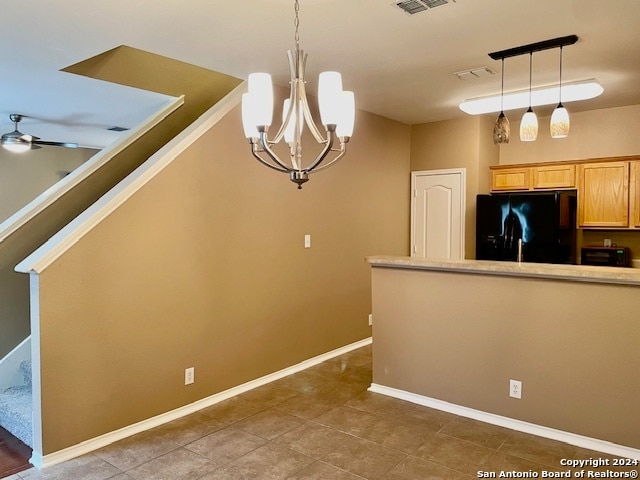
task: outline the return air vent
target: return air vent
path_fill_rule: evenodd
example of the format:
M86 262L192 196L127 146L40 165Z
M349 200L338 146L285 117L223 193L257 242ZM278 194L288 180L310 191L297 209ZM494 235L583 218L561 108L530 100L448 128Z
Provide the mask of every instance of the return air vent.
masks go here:
M393 2L394 5L402 10L406 13L412 15L426 10L432 8L443 5L449 3L449 0L405 0L401 1L397 1Z

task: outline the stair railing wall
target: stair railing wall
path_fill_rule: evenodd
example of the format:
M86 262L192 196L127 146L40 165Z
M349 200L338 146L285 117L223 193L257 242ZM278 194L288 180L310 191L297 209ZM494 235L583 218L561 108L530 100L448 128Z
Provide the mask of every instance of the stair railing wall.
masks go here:
M0 224L0 332L0 358L4 356L29 335L29 290L28 279L23 275L16 274L13 267L103 194L142 161L135 158L135 145L143 136L152 131L184 103L184 97L177 97L168 102L161 110L153 114L141 125L126 133L118 143L102 150L50 188Z
M33 379L33 450L31 463L39 468L57 463L77 455L76 451L72 454L64 452L47 456L43 443L42 386L41 380L43 369L40 351L41 328L46 327L41 324L40 311L40 275L57 259L134 194L151 180L174 160L182 152L240 103L241 94L247 89L243 82L195 122L157 152L93 204L60 230L15 267L15 272L28 273L30 296L30 318L32 345Z

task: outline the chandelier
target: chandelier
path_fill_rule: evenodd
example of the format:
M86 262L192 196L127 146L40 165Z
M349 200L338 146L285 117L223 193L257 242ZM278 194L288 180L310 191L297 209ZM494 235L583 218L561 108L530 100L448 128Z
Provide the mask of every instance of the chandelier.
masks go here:
M343 157L346 152L346 145L353 133L355 113L355 102L353 92L343 91L340 73L331 71L320 73L318 85L318 98L320 117L324 133L317 126L311 114L306 94L304 74L307 55L300 49L299 34L299 1L295 0L295 51L287 51L291 77L289 98L284 100L281 126L276 134L271 140L268 136L268 129L271 124L273 115L273 87L271 76L266 73L251 73L248 78L248 92L242 95L242 118L244 133L250 144L253 156L270 169L289 174L290 180L297 184L300 190L311 174L326 169ZM302 135L304 123L316 140L322 147L317 156L310 162L303 163L302 152ZM281 159L272 148L283 140L287 143L289 154L287 159Z

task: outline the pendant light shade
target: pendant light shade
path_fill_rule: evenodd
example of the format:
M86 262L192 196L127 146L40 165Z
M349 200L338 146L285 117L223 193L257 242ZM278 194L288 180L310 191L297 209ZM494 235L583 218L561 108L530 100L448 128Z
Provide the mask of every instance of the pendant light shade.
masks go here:
M537 139L538 131L538 122L536 114L533 111L531 107L525 113L522 118L520 126L520 137L521 141L534 141Z
M550 133L552 138L564 138L568 136L570 125L569 113L562 103L562 54L563 50L561 45L560 50L559 87L559 101L558 105L552 114L550 122Z
M532 58L533 52L530 52L529 98L529 107L523 116L520 125L520 137L521 141L534 141L537 139L538 131L538 122L537 117L531 106L531 95L532 73Z
M494 144L508 144L510 139L510 125L509 121L504 112L501 112L496 120L495 125L494 123L493 138Z
M494 124L493 135L493 141L496 145L509 143L510 137L510 126L509 121L503 111L504 85L504 58L502 58L501 87L501 110L499 115Z
M570 121L569 114L566 108L560 103L553 112L551 117L550 128L551 138L563 138L567 137L570 129Z

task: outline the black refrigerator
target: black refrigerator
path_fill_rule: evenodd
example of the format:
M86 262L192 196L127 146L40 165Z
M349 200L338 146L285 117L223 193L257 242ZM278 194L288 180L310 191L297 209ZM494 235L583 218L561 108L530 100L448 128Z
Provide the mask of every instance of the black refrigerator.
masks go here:
M534 192L530 193L477 195L476 230L476 258L480 260L517 261L521 251L521 261L528 262L570 264L576 264L576 201L575 192Z

